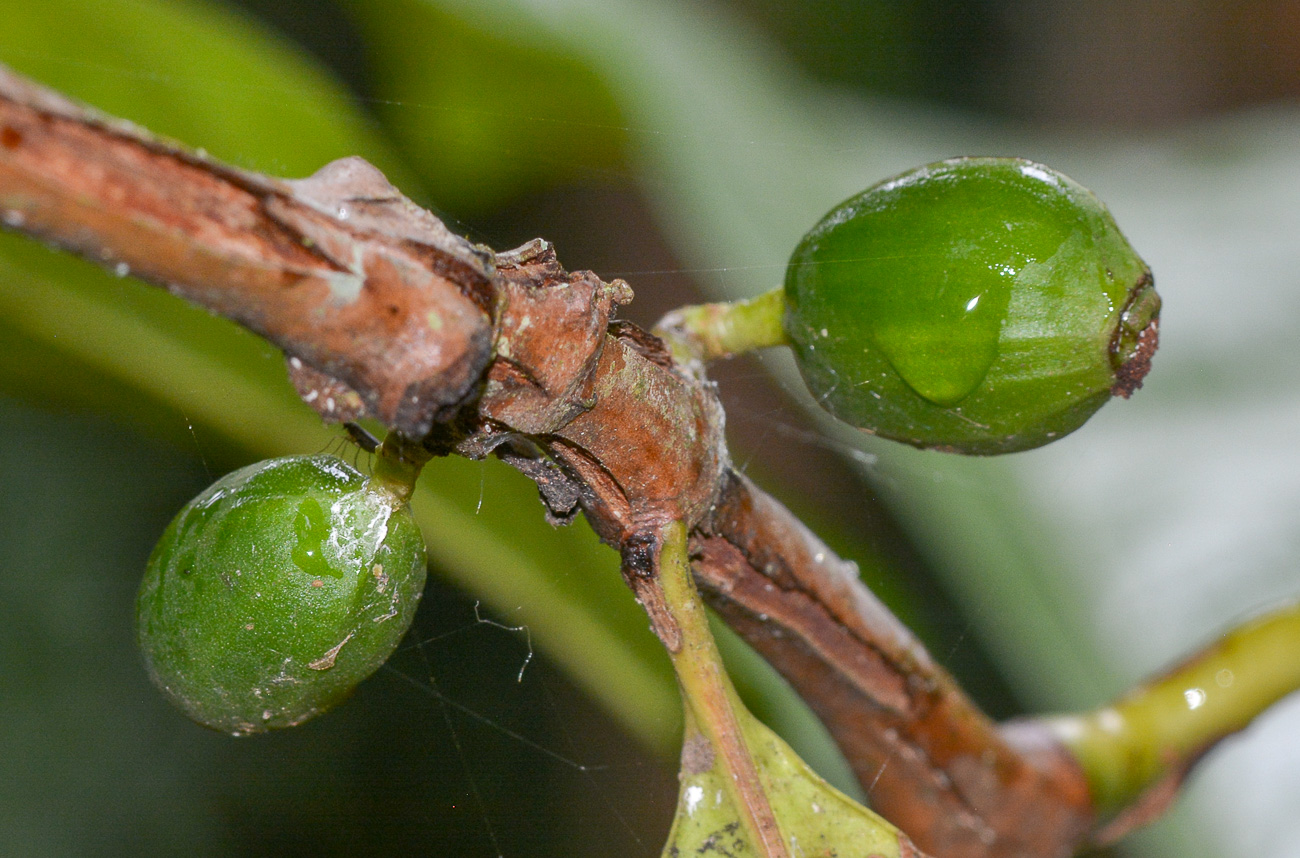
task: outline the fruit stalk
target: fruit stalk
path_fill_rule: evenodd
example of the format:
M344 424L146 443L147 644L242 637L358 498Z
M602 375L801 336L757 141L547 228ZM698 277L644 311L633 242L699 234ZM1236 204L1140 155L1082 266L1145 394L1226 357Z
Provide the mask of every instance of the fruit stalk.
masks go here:
M372 487L392 497L395 506L401 506L409 502L422 468L433 457L422 444L411 440L401 433L389 431L377 450L372 468Z
M756 349L790 344L783 323L784 309L784 289L779 287L751 299L686 306L670 312L657 325L654 332L667 343L675 358L681 363L706 362L716 359L733 357Z

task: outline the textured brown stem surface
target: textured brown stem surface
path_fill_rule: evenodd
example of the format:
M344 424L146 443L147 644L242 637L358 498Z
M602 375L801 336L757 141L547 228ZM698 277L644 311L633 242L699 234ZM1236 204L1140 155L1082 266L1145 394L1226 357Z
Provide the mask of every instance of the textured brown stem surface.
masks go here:
M1084 779L1071 758L1032 724L1002 731L980 713L907 631L859 581L854 566L836 557L785 509L730 468L723 436L724 415L711 385L693 370L676 365L658 339L611 315L633 296L627 284L563 270L546 241L499 254L468 244L402 196L374 168L357 158L334 162L307 180L285 181L236 170L79 107L0 68L0 223L114 268L124 265L134 274L249 327L284 350L300 394L328 420L372 416L435 452L500 456L537 481L550 518L564 522L580 507L602 538L622 551L624 574L671 648L673 624L641 573L650 568L656 535L670 520L688 523L697 578L713 607L783 673L823 718L878 809L909 833L920 848L940 858L1068 855L1084 842L1093 820Z
M311 404L331 419L349 418L362 408L408 436L421 437L467 397L490 358L492 275L489 256L448 231L436 218L408 201L370 164L355 158L335 162L308 180L285 181L235 169L152 137L128 123L99 116L0 67L0 222L107 266L129 272L244 325L340 385L333 391L322 390Z

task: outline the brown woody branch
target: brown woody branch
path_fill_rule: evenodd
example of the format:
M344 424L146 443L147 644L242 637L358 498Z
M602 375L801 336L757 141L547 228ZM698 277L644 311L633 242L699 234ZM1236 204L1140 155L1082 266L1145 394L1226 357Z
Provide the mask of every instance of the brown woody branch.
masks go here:
M688 524L697 580L719 613L782 672L825 721L876 806L927 852L946 858L1068 855L1084 843L1095 821L1084 779L1073 759L1033 725L1000 730L978 710L916 640L858 580L854 566L838 558L784 508L730 467L723 436L724 414L709 382L673 362L657 338L611 316L632 294L626 284L564 270L545 241L496 255L455 236L358 158L334 162L304 181L279 180L231 168L81 107L0 68L0 220L4 225L145 279L247 326L285 350L298 391L328 420L369 415L438 452L480 457L494 452L537 481L551 518L564 521L580 506L602 538L621 550L625 576L670 648L674 631L642 577L657 535L670 520Z

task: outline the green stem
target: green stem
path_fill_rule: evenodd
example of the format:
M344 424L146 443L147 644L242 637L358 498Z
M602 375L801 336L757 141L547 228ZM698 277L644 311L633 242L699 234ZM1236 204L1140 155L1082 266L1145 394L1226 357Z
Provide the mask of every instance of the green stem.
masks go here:
M681 687L686 714L686 742L704 740L717 760L729 774L726 780L751 842L758 847L756 854L768 858L787 858L788 853L740 720L748 717L727 674L708 623L708 618L689 568L687 529L681 521L667 526L660 555L659 576L665 607L680 631L680 645L669 652Z
M789 343L783 324L784 309L784 289L779 287L752 299L686 306L670 312L656 325L655 333L666 341L678 361L698 360L706 362L713 359L730 357L757 349Z
M423 467L431 457L423 445L398 433L389 431L376 452L376 456L372 469L371 485L391 496L398 505L407 503L414 491L416 482Z
M1300 686L1300 603L1295 603L1246 622L1165 675L1139 687L1112 704L1083 715L1057 718L1049 722L1086 771L1096 808L1104 814L1124 807L1166 776L1179 776L1200 754L1221 739L1246 727L1259 713Z

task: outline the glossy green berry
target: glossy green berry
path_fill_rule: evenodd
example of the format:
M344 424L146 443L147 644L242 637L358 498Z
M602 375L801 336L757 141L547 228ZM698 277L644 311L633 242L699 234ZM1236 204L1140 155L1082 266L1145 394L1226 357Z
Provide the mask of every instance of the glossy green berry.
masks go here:
M410 626L425 583L425 546L407 505L337 457L320 455L267 460L227 475L185 506L170 524L149 559L136 602L137 638L152 680L177 705L199 723L239 736L298 724L335 705L385 661Z
M879 435L921 447L977 454L1012 452L1039 446L1075 430L1114 394L1126 397L1140 385L1155 347L1160 303L1148 268L1120 232L1108 210L1091 192L1048 167L1015 158L964 158L927 165L881 183L838 205L802 239L789 262L785 282L785 329L806 382L819 401L840 419Z

